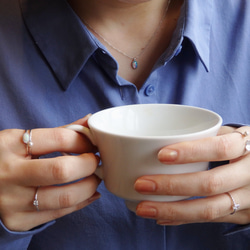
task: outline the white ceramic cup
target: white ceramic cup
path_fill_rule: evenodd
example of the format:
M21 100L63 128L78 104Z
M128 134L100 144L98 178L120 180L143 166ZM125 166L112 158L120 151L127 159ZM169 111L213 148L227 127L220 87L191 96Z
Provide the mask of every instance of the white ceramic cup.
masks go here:
M88 123L90 129L79 125L72 125L68 127L85 135L90 139L93 144L97 146L100 153L102 164L98 169L97 173L104 181L107 189L114 194L126 200L127 206L133 211L137 203L142 200L161 201L174 201L189 198L185 196L147 195L140 194L134 190L134 184L137 178L146 175L187 173L207 170L208 166L208 162L201 162L189 164L173 165L166 165L159 162L157 155L160 149L168 145L179 142L199 139L216 135L222 123L222 118L217 114L208 110L195 107L181 105L161 104L139 104L116 107L100 111L94 114L89 118Z

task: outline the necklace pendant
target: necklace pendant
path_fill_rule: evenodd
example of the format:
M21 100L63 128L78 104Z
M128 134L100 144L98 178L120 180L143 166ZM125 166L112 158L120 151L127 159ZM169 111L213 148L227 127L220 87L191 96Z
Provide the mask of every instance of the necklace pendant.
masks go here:
M136 58L133 58L132 63L131 61L131 66L133 69L137 69L138 67L138 61L137 63Z

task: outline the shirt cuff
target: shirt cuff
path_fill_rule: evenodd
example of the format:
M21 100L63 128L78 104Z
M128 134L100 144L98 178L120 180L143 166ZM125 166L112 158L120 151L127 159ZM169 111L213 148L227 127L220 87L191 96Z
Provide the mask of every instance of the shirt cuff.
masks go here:
M33 236L34 235L44 230L55 223L55 221L52 221L36 228L29 231L21 232L10 231L8 228L7 229L1 220L0 221L0 243L1 249L6 249L4 250L13 249L27 249L30 242Z

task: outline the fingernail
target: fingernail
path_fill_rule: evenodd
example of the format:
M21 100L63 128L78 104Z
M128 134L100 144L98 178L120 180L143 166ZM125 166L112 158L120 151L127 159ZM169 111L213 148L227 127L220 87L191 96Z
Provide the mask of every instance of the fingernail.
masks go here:
M169 225L173 224L173 221L167 220L163 221L158 221L157 224L162 226Z
M165 162L172 162L176 160L178 156L178 152L174 150L168 149L163 149L159 151L158 155L158 159L162 162L164 163Z
M86 115L85 118L89 118L93 115L90 113Z
M89 204L90 203L91 203L95 201L101 197L100 193L96 192L94 195L87 200Z
M140 192L141 193L148 193L155 192L156 190L156 183L154 181L146 179L138 179L135 183L134 187L136 191Z
M152 219L156 217L157 215L157 211L154 207L144 206L140 206L140 204L137 208L136 213L138 216L146 218L152 218Z

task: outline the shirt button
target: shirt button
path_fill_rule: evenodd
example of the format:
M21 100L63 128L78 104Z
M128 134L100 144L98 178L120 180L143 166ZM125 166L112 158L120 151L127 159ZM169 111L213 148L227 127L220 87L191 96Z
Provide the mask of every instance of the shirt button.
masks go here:
M155 91L155 87L152 85L148 85L145 89L145 95L149 96L153 95Z

